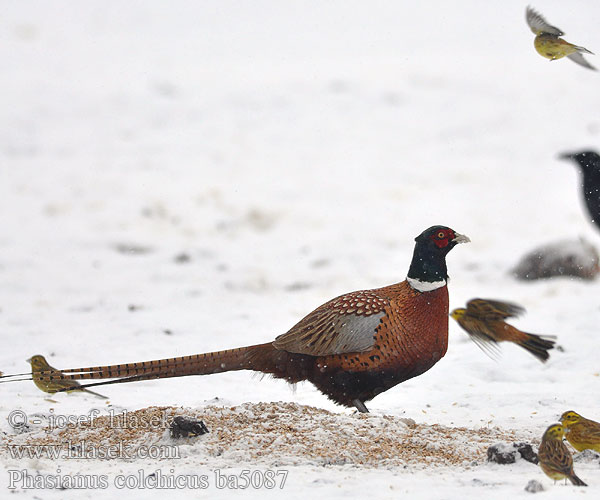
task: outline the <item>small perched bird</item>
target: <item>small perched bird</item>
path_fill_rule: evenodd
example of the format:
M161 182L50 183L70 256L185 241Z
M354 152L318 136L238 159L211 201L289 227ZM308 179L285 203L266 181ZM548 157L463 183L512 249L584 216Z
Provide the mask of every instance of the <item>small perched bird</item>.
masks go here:
M571 454L563 441L565 430L563 426L559 424L553 424L547 428L542 438L542 441L538 450L538 456L539 464L543 472L549 477L554 480L569 479L573 485L580 486L588 486L574 473L573 466L573 460Z
M383 288L351 292L330 300L310 313L288 331L271 342L221 351L144 362L64 370L36 374L44 383L60 381L69 390L73 380L92 379L115 379L110 381L88 384L82 387L162 378L210 374L238 370L252 370L284 379L293 384L302 381L309 381L334 402L368 412L364 403L400 383L426 372L446 354L448 340L448 301L446 256L457 244L471 241L446 226L432 226L415 238L416 244L406 280Z
M567 159L575 161L580 167L583 177L582 190L585 203L590 216L593 223L600 229L600 155L593 151L582 151L575 153L564 153L560 155L560 159Z
M469 301L466 308L457 308L452 311L451 316L469 335L472 340L485 352L489 354L495 354L498 342L509 341L521 346L544 363L549 357L548 350L552 349L555 343L550 336L541 336L523 332L505 322L506 318L515 317L526 311L521 306L503 301L476 298Z
M526 21L531 30L536 36L534 40L534 46L538 53L549 60L554 60L566 57L578 64L589 69L596 70L583 56L582 53L594 54L586 48L572 44L559 37L565 34L559 29L551 25L545 20L543 16L530 7L526 8Z
M44 356L40 355L34 355L26 361L32 365L32 377L35 384L41 391L48 393L54 393L62 391L64 389L70 389L65 392L81 391L89 393L101 398L107 399L107 397L93 391L83 388L77 389L81 385L76 382L60 379L61 372L50 366ZM55 372L57 376L50 376L45 379L40 376L40 372L49 372L47 371Z
M587 419L573 411L567 411L559 418L566 431L565 436L568 442L578 451L590 449L600 453L600 423Z

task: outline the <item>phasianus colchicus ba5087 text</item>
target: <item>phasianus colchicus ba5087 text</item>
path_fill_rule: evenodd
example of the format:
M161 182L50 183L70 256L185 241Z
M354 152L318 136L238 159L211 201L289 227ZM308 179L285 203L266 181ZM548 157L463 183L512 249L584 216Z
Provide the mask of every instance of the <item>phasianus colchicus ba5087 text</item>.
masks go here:
M110 381L88 384L83 387L161 378L210 374L236 370L251 370L266 373L293 383L309 381L332 400L341 405L354 406L361 412L368 412L364 403L394 386L427 371L445 355L448 343L448 303L446 255L457 244L470 240L445 226L432 226L417 237L412 261L405 281L382 288L352 292L333 299L314 310L287 332L268 343L215 352L144 362L36 373L37 380L53 380L115 379Z

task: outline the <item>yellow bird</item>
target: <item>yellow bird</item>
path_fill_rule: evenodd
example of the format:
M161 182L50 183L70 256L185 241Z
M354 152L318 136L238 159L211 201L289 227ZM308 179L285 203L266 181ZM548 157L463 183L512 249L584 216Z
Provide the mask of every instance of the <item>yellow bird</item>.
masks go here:
M554 480L569 479L573 485L580 486L588 486L574 473L573 466L573 460L571 454L566 446L563 442L563 438L565 433L565 428L559 424L553 424L547 428L543 436L538 452L539 465L543 472L549 477Z
M560 418L561 423L566 429L565 437L570 444L578 451L582 451L586 449L591 449L600 453L600 423L587 419L573 411L566 411Z
M550 336L541 336L524 332L505 322L506 318L515 317L526 311L520 306L512 303L495 300L475 298L469 301L466 308L458 308L453 310L450 315L469 335L472 340L485 352L489 354L495 354L498 348L497 343L505 341L514 343L525 349L544 363L549 357L548 350L552 349L555 343Z
M49 393L54 393L61 389L78 386L80 385L77 381L71 380L63 380L59 379L46 381L41 379L39 373L43 371L55 371L58 376L62 375L62 372L49 365L44 356L40 355L35 355L25 361L30 363L32 367L32 377L35 384L41 391ZM107 400L109 398L93 391L82 388L67 392L86 392Z
M594 55L593 53L584 47L572 44L559 37L565 34L556 27L551 25L545 20L543 16L530 7L526 8L526 21L531 30L536 36L534 42L535 48L539 54L550 60L554 60L566 57L578 64L589 69L596 70L583 56L582 52Z

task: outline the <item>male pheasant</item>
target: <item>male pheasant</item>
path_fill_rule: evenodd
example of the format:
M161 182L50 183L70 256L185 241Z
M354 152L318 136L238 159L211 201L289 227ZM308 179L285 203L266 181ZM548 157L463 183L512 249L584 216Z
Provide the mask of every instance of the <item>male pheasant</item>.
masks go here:
M413 258L405 281L378 289L351 292L328 301L309 314L287 332L268 343L215 352L144 362L35 373L39 380L116 379L108 381L61 389L57 392L100 385L152 379L217 373L236 370L251 370L265 373L292 383L308 380L333 401L349 407L355 406L360 412L368 412L364 403L401 382L417 376L428 370L446 354L448 340L448 303L446 255L456 244L471 241L466 237L445 226L432 226L414 239L416 243Z

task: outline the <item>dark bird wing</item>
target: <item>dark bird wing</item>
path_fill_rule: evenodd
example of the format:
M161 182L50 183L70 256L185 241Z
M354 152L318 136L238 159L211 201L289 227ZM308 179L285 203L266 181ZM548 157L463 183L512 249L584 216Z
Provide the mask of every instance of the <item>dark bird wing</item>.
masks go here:
M519 305L513 303L495 300L478 298L470 300L467 304L466 315L479 319L483 321L494 321L503 320L507 318L514 317L524 313L525 309Z
M575 52L571 54L566 57L568 58L574 62L586 68L593 70L597 70L597 68L592 65L586 60L582 54L578 52Z
M384 308L389 305L389 301L370 291L361 291L347 294L332 300L321 306L309 314L287 332L277 337L272 344L276 349L284 350L290 352L315 356L321 356L365 351L373 348L375 333L385 313Z
M543 16L530 7L527 7L526 12L526 21L531 30L534 34L538 35L542 33L546 33L558 36L565 35L562 31L556 27L551 25L547 22Z
M469 314L469 308L467 311L462 317L457 320L460 326L468 333L471 340L489 356L495 360L499 357L500 350L494 335L493 329L483 320ZM474 299L478 301L482 299ZM468 305L472 302L471 300Z
M565 444L560 439L551 439L546 443L547 451L547 461L546 465L558 472L568 476L573 476L573 460L571 454Z

